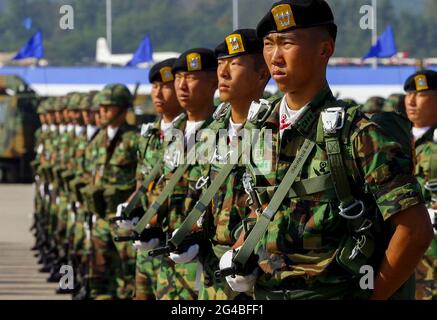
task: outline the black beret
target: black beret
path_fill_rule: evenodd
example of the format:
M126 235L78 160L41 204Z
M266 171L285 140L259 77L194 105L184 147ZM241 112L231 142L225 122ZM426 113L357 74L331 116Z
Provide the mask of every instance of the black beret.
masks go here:
M337 27L334 22L333 12L328 4L325 0L288 0L276 2L271 9L261 20L258 24L256 29L258 38L262 39L264 37L269 33L274 32L284 32L299 28L306 28L325 25L332 27L332 35L335 41L337 31Z
M174 81L174 75L172 72L172 67L174 63L177 59L175 58L171 58L162 61L156 64L150 69L149 74L149 82L152 83L157 81L158 82L169 82Z
M407 92L419 92L426 91L437 90L437 72L432 70L424 70L415 73L409 77L406 81L404 85L404 90Z
M218 59L226 58L248 54L261 53L263 48L263 42L257 38L255 29L238 29L233 32L227 36L223 42L218 45L215 49L215 54Z
M217 71L217 60L212 50L204 48L196 48L185 51L173 64L172 70L174 74L180 71L190 72L203 71Z

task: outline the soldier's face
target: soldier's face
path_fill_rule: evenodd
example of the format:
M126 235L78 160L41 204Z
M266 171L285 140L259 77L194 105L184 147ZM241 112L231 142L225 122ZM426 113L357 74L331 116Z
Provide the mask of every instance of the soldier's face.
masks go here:
M410 92L406 94L405 100L406 110L408 117L415 127L425 127L434 125L437 121L437 114L436 110L437 106L437 91L427 91L423 92Z
M325 77L326 67L328 61L334 50L334 44L333 40L329 38L318 28L310 28L306 29L298 29L283 33L272 33L267 35L264 39L264 44L263 55L272 77L276 82L281 91L287 93L303 92L320 80Z
M195 72L178 72L175 76L175 86L177 98L182 108L188 111L193 112L210 105L215 91L217 88L217 81L216 74L212 72L199 71Z
M56 120L55 112L48 112L46 115L46 119L49 124L53 124L57 121Z
M260 78L260 74L255 71L253 58L247 55L245 56L241 56L223 59L219 59L217 72L218 78L218 87L221 101L230 103L235 102L244 102L253 100L254 87L256 90L259 86L258 82Z
M151 95L152 101L155 107L156 112L160 114L165 113L172 113L175 109L179 108L179 103L176 94L174 83L173 80L169 82L153 82L152 85Z
M91 117L91 111L87 110L82 110L81 113L82 113L82 117L84 121L85 126L86 125L93 124L92 121L93 123L93 117Z
M125 117L121 116L120 117L120 113L125 113L121 108L117 106L113 106L101 105L99 109L100 111L101 120L103 124L110 122L113 126L117 126L125 121Z
M39 117L41 124L45 124L46 123L46 119L45 114L39 114Z
M100 113L101 112L94 111L96 112L92 112L92 118L94 118L95 125L97 126L101 126L102 124Z
M60 124L64 122L64 115L63 111L56 111L55 114L55 120L57 124Z

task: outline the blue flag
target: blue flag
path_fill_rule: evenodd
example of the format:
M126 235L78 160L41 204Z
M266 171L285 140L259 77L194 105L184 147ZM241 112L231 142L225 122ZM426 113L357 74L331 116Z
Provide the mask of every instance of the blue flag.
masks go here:
M23 22L23 26L28 30L30 30L32 28L32 24L33 22L32 18L28 17L24 19Z
M24 47L22 48L12 60L19 60L27 58L35 58L39 59L43 57L44 57L43 37L41 31L39 31L33 35L28 41Z
M149 62L153 61L153 51L151 42L150 35L146 35L135 52L133 57L127 64L127 66L135 66L140 63L143 62Z
M369 50L369 52L362 58L365 59L374 57L379 58L389 58L397 54L397 50L394 33L392 27L388 26L378 39L376 43Z

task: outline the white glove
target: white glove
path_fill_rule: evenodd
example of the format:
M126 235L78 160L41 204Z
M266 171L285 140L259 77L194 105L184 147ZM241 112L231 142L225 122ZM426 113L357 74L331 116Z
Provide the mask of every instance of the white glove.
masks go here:
M246 292L251 290L255 285L258 274L258 270L259 269L255 268L254 272L248 276L235 275L235 277L231 276L226 276L225 278L227 282L233 291L238 292ZM219 265L220 270L232 267L233 250L229 250L222 256L220 260Z
M172 260L176 263L180 264L183 263L187 263L191 261L198 255L200 247L198 244L193 244L195 245L190 246L186 252L180 253L171 252L169 257ZM177 229L173 232L172 236L174 236L176 233L178 229Z
M138 240L134 241L133 246L135 250L142 251L149 251L155 248L159 245L160 242L158 238L153 238L147 242L143 242Z
M138 224L139 218L137 217L135 217L129 220L116 221L118 228L128 230L132 230L135 226L137 222ZM129 202L125 202L120 204L117 206L116 214L116 217L120 217L122 215L122 211L127 207L128 203Z
M434 225L436 221L435 222L436 217L436 213L437 214L435 209L428 208L428 212L431 220L431 223ZM434 229L434 234L437 235L437 231L436 228L432 228Z

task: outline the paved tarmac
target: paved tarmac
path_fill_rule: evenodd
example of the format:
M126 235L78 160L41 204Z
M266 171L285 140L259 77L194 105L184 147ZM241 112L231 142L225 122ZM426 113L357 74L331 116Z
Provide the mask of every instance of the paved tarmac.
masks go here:
M47 273L39 273L38 270L41 266L37 264L37 258L33 257L35 252L30 250L34 243L34 239L29 229L32 222L33 198L33 189L31 185L22 185L0 184L0 300L66 300L70 299L70 295L57 295L53 292L58 288L58 283L46 283Z

